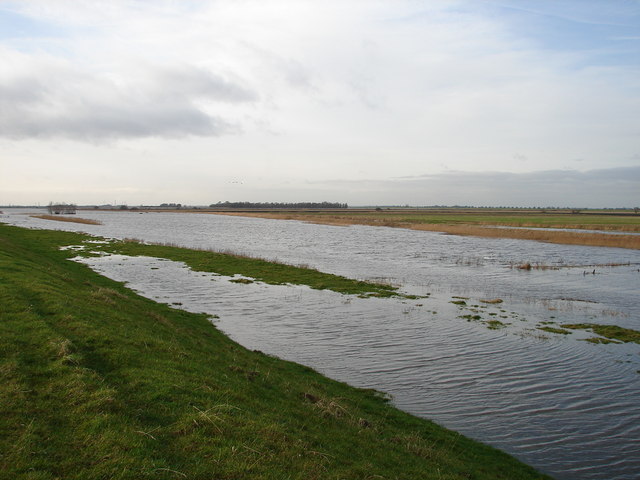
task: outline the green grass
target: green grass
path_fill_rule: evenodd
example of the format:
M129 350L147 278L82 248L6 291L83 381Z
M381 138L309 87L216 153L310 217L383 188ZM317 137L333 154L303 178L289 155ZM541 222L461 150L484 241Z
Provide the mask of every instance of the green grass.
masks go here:
M640 231L640 215L633 215L630 211L618 216L602 214L595 211L585 211L579 214L570 214L569 212L555 213L551 210L547 213L536 211L507 211L486 209L464 210L447 210L435 211L431 209L384 210L376 211L350 209L343 212L296 211L296 215L304 215L320 217L345 218L351 217L371 221L414 224L442 224L453 225L457 224L472 225L496 225L522 227L599 229L609 230Z
M496 330L503 328L504 328L508 325L498 320L489 320L485 322L487 325L489 329Z
M32 480L156 479L523 479L546 478L506 454L393 408L375 391L358 389L327 379L311 369L256 352L246 350L215 329L206 316L179 311L138 296L119 283L96 274L86 266L67 260L76 253L58 250L59 246L79 243L83 236L66 232L25 230L0 224L0 470L0 478Z
M590 331L596 334L611 340L615 340L627 343L631 342L640 344L640 331L625 328L613 325L607 325L587 323L580 324L566 324L560 325L564 328L571 329L577 329ZM602 339L593 338L588 340L594 343L613 343L611 342L607 342Z
M134 256L141 255L164 258L187 263L193 270L211 272L230 276L238 274L271 284L283 284L306 285L316 289L329 289L339 293L365 295L378 297L403 296L396 292L397 288L388 284L360 281L336 275L324 273L313 269L273 262L262 259L203 250L196 250L164 245L145 244L130 240L128 241L116 241L100 246L100 250L115 253Z

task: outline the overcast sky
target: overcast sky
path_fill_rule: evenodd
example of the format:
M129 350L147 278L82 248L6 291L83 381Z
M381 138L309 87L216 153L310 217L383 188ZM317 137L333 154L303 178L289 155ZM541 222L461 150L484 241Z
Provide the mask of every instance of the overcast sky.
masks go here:
M631 207L640 205L640 0L279 0L222 0L200 1L106 0L0 1L0 204L30 204L63 201L85 204L155 204L165 202L202 205L224 201L328 201L362 205L427 205Z

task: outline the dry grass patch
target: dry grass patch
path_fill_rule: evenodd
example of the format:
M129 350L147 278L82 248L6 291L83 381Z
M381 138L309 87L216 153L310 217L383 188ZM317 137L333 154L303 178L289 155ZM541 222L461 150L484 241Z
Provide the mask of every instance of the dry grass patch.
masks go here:
M61 216L53 215L31 215L32 218L37 218L47 220L76 223L85 224L98 225L102 225L102 222L96 220L83 218L78 218Z

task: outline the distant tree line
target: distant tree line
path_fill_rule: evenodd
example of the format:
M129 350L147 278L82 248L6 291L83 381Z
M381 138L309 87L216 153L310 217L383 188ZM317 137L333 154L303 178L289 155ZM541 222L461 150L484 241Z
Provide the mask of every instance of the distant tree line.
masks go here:
M209 205L213 208L229 208L252 209L292 209L296 208L313 209L345 209L349 207L346 203L328 202L303 202L291 203L269 202L230 202L226 201Z

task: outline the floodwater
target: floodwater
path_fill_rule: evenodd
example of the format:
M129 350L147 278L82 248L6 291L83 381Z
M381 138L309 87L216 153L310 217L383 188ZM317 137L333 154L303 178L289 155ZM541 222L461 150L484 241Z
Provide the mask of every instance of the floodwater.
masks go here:
M400 286L402 292L423 296L417 299L365 299L301 287L232 283L228 277L192 271L177 263L159 259L112 256L84 260L97 270L154 299L193 311L218 315L215 325L245 346L311 366L330 377L361 387L375 388L389 393L398 407L506 451L558 479L636 479L640 477L640 348L637 344L592 344L582 340L593 335L579 330L568 336L544 332L536 327L566 323L606 323L640 330L640 252L632 250L558 245L508 239L484 239L408 230L363 226L339 227L252 218L161 213L80 212L79 216L103 221L103 225L84 225L35 219L5 211L0 221L32 227L81 231L113 238L137 238L151 242L168 242L190 247L226 250L301 265L354 278L387 281ZM547 267L527 271L513 268L526 262ZM484 303L482 300L501 298L503 303Z

